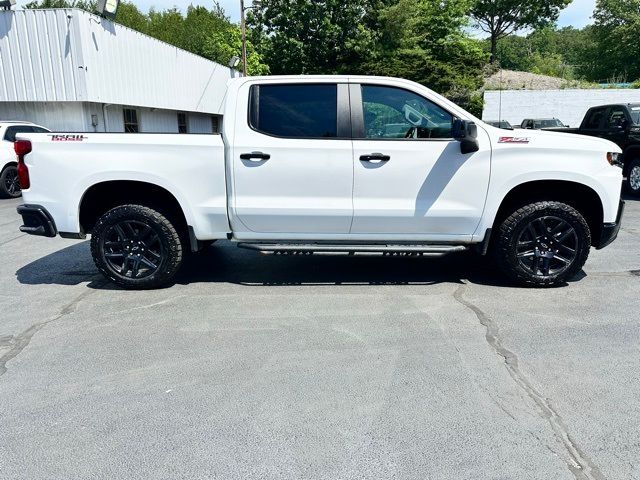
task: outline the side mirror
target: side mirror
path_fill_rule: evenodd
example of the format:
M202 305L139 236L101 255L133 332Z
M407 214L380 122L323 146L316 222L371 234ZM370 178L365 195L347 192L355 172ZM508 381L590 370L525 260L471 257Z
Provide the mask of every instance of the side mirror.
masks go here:
M461 153L467 154L479 151L479 143L477 139L477 126L474 122L465 120L456 119L453 124L453 138L460 142Z

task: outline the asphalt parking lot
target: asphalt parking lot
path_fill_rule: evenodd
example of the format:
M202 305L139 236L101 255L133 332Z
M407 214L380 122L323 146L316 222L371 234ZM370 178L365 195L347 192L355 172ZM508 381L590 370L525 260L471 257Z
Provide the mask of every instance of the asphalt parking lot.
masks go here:
M445 259L307 256L303 257L263 256L222 243L190 259L172 288L138 293L120 290L103 281L91 261L87 242L29 237L18 232L17 200L0 202L0 479L142 478L303 479L640 479L640 202L629 199L620 238L610 248L592 253L581 277L562 288L541 290L510 287L488 264L466 254Z

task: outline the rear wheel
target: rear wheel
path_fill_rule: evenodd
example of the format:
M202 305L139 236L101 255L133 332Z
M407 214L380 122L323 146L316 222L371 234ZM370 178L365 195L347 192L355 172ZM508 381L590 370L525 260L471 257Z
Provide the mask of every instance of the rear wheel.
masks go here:
M179 235L174 226L163 214L150 208L138 205L124 205L112 209L99 218L92 232L91 250L94 261L99 270L109 279L122 287L136 289L145 289L161 287L169 283L180 268L183 256L183 251Z
M520 284L534 286L552 286L561 284L574 276L580 271L587 259L591 243L590 229L580 213L570 206L562 203L546 201L530 204L518 209L503 221L499 229L498 236L494 245L494 253L501 268L508 276Z
M0 173L0 198L16 198L21 196L21 190L19 182L17 167L13 165L9 165Z
M632 195L636 196L640 196L640 159L633 159L630 163L627 175L626 188L628 192Z

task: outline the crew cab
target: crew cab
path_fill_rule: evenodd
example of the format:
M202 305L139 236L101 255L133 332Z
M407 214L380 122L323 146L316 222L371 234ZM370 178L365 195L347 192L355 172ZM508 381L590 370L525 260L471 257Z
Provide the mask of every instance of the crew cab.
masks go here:
M10 121L0 121L0 198L14 198L19 197L21 193L17 172L17 162L13 144L16 134L20 133L35 132L49 132L46 128L28 122Z
M591 247L604 248L617 237L624 205L620 198L622 170L611 163L620 149L610 141L537 131L511 132L491 127L448 100L421 85L403 79L357 76L277 76L233 78L227 86L222 135L177 135L76 133L58 134L20 134L16 147L25 203L17 208L24 221L21 231L36 235L82 239L91 234L91 252L97 267L107 278L126 288L153 288L171 283L187 251L195 252L218 239L228 239L241 247L263 252L381 253L439 255L471 249L483 254L491 252L500 268L517 283L538 286L560 285L583 267Z
M640 104L630 103L626 104L603 105L590 108L587 112L579 128L575 129L558 129L554 131L604 138L615 143L622 149L623 153L620 160L623 166L623 174L626 178L625 186L628 192L635 196L640 196Z

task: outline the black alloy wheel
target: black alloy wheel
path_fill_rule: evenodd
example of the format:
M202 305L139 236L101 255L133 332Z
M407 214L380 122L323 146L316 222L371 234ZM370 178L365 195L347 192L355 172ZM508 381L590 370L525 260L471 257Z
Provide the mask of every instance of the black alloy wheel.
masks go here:
M0 175L0 196L7 198L16 198L21 196L21 190L17 168L17 167L10 165L4 169Z
M96 265L103 275L113 282L125 288L140 289L156 288L168 285L179 269L183 260L183 249L179 234L171 221L160 212L146 206L130 204L116 207L103 214L97 221L91 232L91 252Z
M157 272L165 255L159 236L150 225L140 221L124 220L110 227L107 231L104 242L103 254L106 263L122 277L138 279L147 277Z
M522 231L519 236L516 249L519 262L522 267L532 275L541 276L559 275L568 269L576 259L578 246L578 237L574 228L563 219L553 216L543 216L531 220Z
M550 287L564 284L581 270L587 260L591 244L591 233L588 223L579 211L565 203L553 201L542 201L521 206L504 219L497 230L495 239L491 239L491 248L498 265L508 276L519 284L527 286Z

